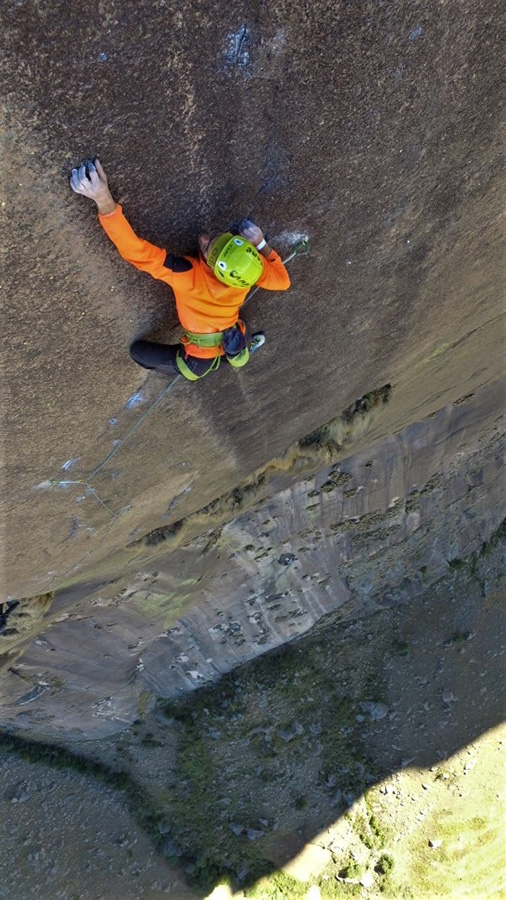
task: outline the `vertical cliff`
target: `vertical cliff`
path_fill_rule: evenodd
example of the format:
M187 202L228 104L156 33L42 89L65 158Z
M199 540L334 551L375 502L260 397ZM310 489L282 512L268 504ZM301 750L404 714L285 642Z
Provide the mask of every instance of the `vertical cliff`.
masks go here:
M140 684L163 693L224 671L244 656L241 640L273 647L343 606L357 614L374 608L383 589L395 600L399 583L415 597L417 578L441 575L447 562L485 541L500 521L496 466L504 396L501 386L502 240L500 41L498 3L378 3L224 4L87 4L23 0L3 7L4 165L6 240L5 284L4 433L3 661L8 666L40 628L48 630L23 663L37 690L29 702L44 705L78 668L92 687L71 713L113 729L133 716ZM266 331L267 345L242 373L222 370L201 384L168 383L133 366L127 348L134 336L153 335L172 341L178 334L170 291L123 264L103 234L91 206L68 190L68 169L89 154L99 154L111 175L113 189L139 233L176 252L193 252L199 229L221 229L246 214L258 220L283 255L308 235L312 252L292 261L292 290L282 295L255 294L246 312L250 323ZM349 471L332 468L351 455L351 445L333 440L327 470L312 435L388 385L389 399L367 422L368 433L353 435L357 457ZM160 677L168 653L190 657L176 639L160 637L174 627L197 639L199 664L176 663L173 687ZM256 595L248 626L236 610L244 581ZM371 526L371 558L384 560L350 572ZM304 595L275 626L269 605ZM199 605L203 578L214 582L205 616ZM237 632L214 621L216 608L239 623ZM425 534L430 522L445 539L435 548ZM291 450L306 438L306 462L297 461ZM56 718L58 730L70 708L62 698ZM40 685L51 657L51 691ZM4 681L9 703L23 695ZM469 475L475 455L483 486ZM114 628L101 622L115 605ZM466 508L468 487L479 512ZM395 545L414 548L395 559ZM374 530L376 514L387 518Z

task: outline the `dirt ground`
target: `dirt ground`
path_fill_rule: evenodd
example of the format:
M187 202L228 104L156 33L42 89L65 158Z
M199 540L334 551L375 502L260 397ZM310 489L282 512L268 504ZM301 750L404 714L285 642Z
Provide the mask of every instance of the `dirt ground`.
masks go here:
M184 885L153 847L149 837L135 824L120 793L95 780L72 771L64 772L14 757L2 759L0 764L2 785L1 810L0 894L2 900L107 900L136 900L140 898L193 897L184 891Z
M348 818L339 820L318 838L316 844L333 855L320 873L321 888L275 876L259 882L252 890L234 892L224 886L206 895L214 898L290 898L295 895L313 900L326 896L344 896L345 885L358 897L389 897L446 898L455 900L498 900L506 895L506 876L503 821L505 800L504 753L506 745L506 727L493 729L441 764L427 769L406 769L387 779L351 809ZM12 757L2 761L0 897L5 900L160 900L169 896L177 900L191 900L199 896L188 888L184 874L170 866L129 814L124 801L114 790L73 772L62 773ZM385 847L368 849L360 837L360 822L371 807L390 836ZM285 870L311 882L320 869L322 858L311 853L312 844ZM387 887L375 868L386 853L394 859L395 866ZM351 872L345 880L336 881L335 869Z
M502 533L429 590L414 614L408 603L353 623L331 623L317 633L234 672L177 704L164 702L118 737L54 748L14 739L2 741L0 815L0 899L5 900L157 900L165 896L180 900L227 897L286 900L348 897L480 900L506 897L503 813L505 796L502 686L504 682L504 537Z

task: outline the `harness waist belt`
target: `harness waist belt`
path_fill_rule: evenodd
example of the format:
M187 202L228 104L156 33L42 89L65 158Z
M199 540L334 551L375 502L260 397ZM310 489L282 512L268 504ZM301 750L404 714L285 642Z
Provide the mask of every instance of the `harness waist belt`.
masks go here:
M190 343L202 348L217 348L222 346L223 342L223 333L222 331L214 333L204 334L193 333L185 330L182 339L182 344L188 344Z

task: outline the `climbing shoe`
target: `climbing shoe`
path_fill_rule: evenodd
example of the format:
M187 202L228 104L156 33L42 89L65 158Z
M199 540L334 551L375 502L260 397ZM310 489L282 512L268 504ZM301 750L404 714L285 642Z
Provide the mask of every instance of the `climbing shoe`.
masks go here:
M264 332L258 332L252 336L251 340L250 351L250 355L254 353L264 345L266 339Z

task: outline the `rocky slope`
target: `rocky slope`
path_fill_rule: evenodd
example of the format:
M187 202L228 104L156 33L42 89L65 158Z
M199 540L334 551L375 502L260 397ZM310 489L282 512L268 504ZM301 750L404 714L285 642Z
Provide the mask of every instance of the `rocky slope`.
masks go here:
M500 899L504 890L503 866L504 740L502 689L504 678L504 528L466 562L461 560L417 596L416 611L408 596L401 606L384 605L368 618L335 623L238 668L218 682L173 702L162 701L122 733L94 741L59 740L51 745L13 738L0 741L2 785L0 792L0 894L11 900L103 897L187 900L208 897L219 880L227 879L232 888L219 896L265 900L336 900L347 897Z

